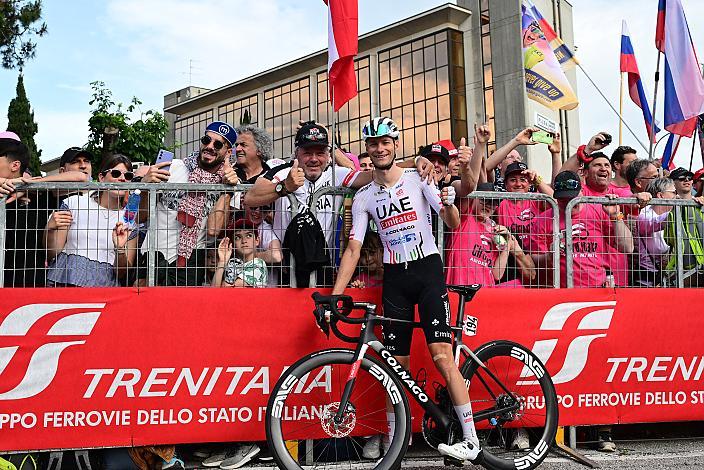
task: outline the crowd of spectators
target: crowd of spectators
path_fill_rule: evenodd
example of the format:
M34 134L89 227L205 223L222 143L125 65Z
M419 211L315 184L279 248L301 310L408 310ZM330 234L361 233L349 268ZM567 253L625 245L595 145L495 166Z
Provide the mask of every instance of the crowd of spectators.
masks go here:
M27 175L27 149L13 133L0 134L0 192L6 196L5 255L4 285L18 287L147 285L150 246L154 248L155 284L166 286L258 287L332 285L349 228L350 192L369 183L373 166L366 152L358 156L336 149L333 158L327 128L313 121L302 123L296 135L294 154L287 158L274 158L271 135L254 125L235 127L220 121L209 124L200 142L200 149L181 160L134 169L127 155L108 155L96 173L98 182L150 182L158 193L156 207L149 214L147 191L143 191L137 224L123 222L128 190L46 191L32 188L31 182L93 182L92 154L75 146L65 151L58 174L42 178ZM417 158L404 160L404 166L414 166L441 188L451 184L457 192L462 225L456 230L443 229L447 282L457 284L477 283L498 287L552 287L558 272L561 286L587 287L620 286L646 287L675 285L678 242L685 286L700 286L704 261L704 224L701 209L704 169L694 173L680 167L669 172L659 168L659 162L637 157L636 149L620 145L609 155L603 152L612 139L607 133L598 133L563 163L560 135L544 148L552 163L551 174L542 176L523 161L522 146L540 145L530 138L537 129L528 127L490 155L485 155L489 132L481 125L472 136L475 145L460 153L449 139L420 147ZM578 195L611 198L635 197L637 204L582 203L571 206L571 237L567 235L565 210L569 201ZM355 285L373 286L381 268L372 252L385 248L370 246ZM228 184L232 191L193 191L158 188L160 183ZM667 198L696 201L687 207L664 204ZM568 280L566 242L571 238L571 284ZM233 186L250 185L247 192ZM552 229L557 218L560 232Z
M332 153L327 128L313 121L302 123L296 134L294 154L287 158L275 158L270 134L254 125L235 127L217 120L207 126L197 151L182 159L134 169L128 156L116 154L105 157L94 175L99 183L148 183L150 190L141 192L141 202L134 223L125 218L128 189L91 189L94 156L79 147L68 148L61 158L59 174L45 177L28 175L28 148L11 132L0 133L0 195L5 196L5 287L147 286L149 259L155 264L154 279L157 286L261 287L332 285L348 231L349 193L371 182L373 166L366 152L357 156L337 149ZM598 133L563 163L560 135L544 151L551 157L551 174L541 176L523 161L522 146L541 145L531 140L536 128L528 127L487 157L488 127L477 126L472 137L473 148L458 141L460 152L448 139L419 148L418 157L405 159L401 166L415 167L430 184L455 188L460 216L460 228L441 230L448 284L478 284L501 288L552 287L559 272L560 286L567 287L567 242L571 240L572 287L647 287L673 285L673 272L683 270L685 287L700 287L704 281L704 219L702 215L704 168L694 173L683 168L665 171L654 161L639 157L632 147L619 146L609 155L603 152L612 139L606 132ZM359 288L382 286L384 248L371 222L362 250L362 267L350 285ZM260 453L259 445L251 443L205 452L202 465L227 469L240 467ZM158 187L163 183L224 184L232 189L224 191L193 191ZM85 190L44 190L31 188L33 182L84 182ZM606 203L570 201L582 195L608 198ZM150 213L148 192L157 191L157 203ZM156 454L172 462L173 452L161 449ZM685 206L667 203L676 199L694 202ZM637 202L624 204L612 200L627 197ZM443 221L433 220L438 236ZM677 267L677 246L684 264Z

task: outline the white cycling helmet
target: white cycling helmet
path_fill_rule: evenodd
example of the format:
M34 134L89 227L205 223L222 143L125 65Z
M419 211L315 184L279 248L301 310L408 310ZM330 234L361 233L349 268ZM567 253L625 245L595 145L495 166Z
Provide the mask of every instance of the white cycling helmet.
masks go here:
M387 117L376 117L371 120L366 122L362 130L362 138L365 142L369 138L387 136L397 140L399 136L399 130L394 121Z

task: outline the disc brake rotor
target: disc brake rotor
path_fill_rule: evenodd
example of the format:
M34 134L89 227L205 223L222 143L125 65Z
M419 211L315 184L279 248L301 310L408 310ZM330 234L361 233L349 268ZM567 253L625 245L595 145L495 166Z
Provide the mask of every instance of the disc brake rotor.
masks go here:
M335 421L335 416L336 416L340 406L340 402L334 402L325 406L321 415L321 424L323 429L328 436L335 438L340 438L348 436L354 429L356 424L356 412L354 408L351 404L347 404L347 409L343 412L341 421L339 423Z

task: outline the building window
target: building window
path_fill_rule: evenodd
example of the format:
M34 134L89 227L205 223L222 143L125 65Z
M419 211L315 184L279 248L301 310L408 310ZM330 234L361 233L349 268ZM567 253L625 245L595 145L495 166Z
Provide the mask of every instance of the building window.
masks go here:
M484 106L485 112L485 120L491 132L491 139L488 143L488 153L489 155L496 150L496 133L494 103L494 97L492 64L490 24L489 1L481 1L481 47L482 55L483 77Z
M177 147L175 151L175 157L181 159L193 152L199 150L200 146L200 138L204 135L206 127L213 121L213 111L209 110L186 118L179 119L174 122L174 136Z
M257 103L257 95L252 95L252 96L240 99L227 104L223 105L218 108L218 113L219 119L228 123L231 125L236 127L242 123L245 117L246 112L249 116L249 123L256 126L258 122Z
M452 121L453 95L459 91L455 84L451 87L451 74L455 75L449 64L452 51L449 43L455 39L448 39L448 31L443 31L379 52L379 98L381 115L391 117L401 129L401 142L403 147L399 152L404 159L417 153L418 147L443 139L452 139ZM456 101L464 103L464 90ZM463 70L463 61L455 65ZM463 104L461 114L466 114Z
M361 130L365 122L369 120L371 113L370 79L369 56L355 60L355 70L357 78L358 94L347 103L341 107L336 116L335 131L341 147L357 155L364 151L361 139ZM332 111L328 92L329 88L327 71L317 73L317 120L327 125L331 131Z
M309 97L310 83L309 77L304 78L264 91L265 110L264 117L264 128L272 135L274 148L274 156L280 158L286 158L293 153L296 128L300 120L310 120L310 101Z

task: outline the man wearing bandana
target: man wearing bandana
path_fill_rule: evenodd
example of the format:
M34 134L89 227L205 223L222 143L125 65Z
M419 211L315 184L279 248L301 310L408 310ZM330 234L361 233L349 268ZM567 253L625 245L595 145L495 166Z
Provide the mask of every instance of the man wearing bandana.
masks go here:
M206 272L206 224L208 215L218 198L218 193L176 191L160 192L155 214L152 214L150 222L156 225L154 244L156 248L156 284L161 285L197 286L202 285ZM174 159L169 170L157 170L169 183L224 184L237 185L238 179L231 161L234 143L237 139L237 134L234 128L225 122L216 121L208 125L200 141L200 150L192 153L182 160ZM145 267L149 242L148 236L142 246L142 263Z

